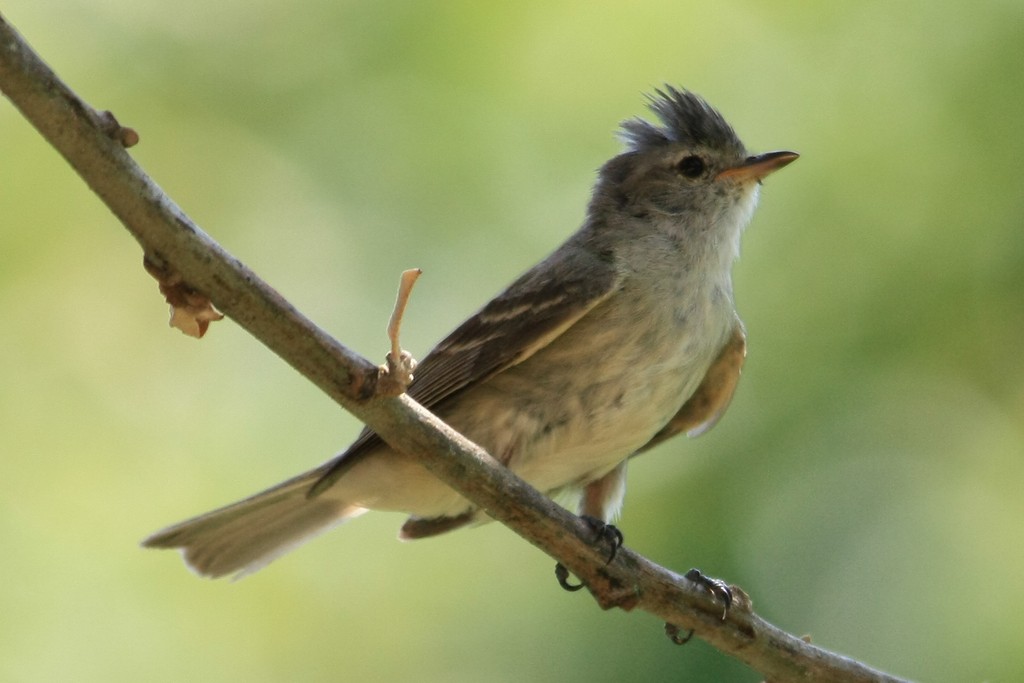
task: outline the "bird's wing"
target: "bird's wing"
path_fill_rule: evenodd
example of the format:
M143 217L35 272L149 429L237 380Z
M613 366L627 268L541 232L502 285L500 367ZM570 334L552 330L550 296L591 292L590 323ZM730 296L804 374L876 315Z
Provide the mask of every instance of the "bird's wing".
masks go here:
M621 278L610 255L589 252L583 249L561 249L522 276L444 339L418 364L407 393L426 408L432 409L461 391L524 361L564 332L588 312L609 297L619 286ZM323 475L310 491L311 497L329 488L358 457L380 443L379 437L367 427L344 453L322 466Z
M714 426L724 413L730 403L738 383L746 352L746 335L741 321L737 318L732 335L708 370L699 387L672 419L643 446L635 452L634 456L646 451L680 433L684 432L691 437L699 436Z

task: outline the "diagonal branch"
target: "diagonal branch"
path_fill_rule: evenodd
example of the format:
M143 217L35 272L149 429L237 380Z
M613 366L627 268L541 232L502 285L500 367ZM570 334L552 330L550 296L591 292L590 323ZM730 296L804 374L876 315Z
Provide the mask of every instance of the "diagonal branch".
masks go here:
M112 115L95 111L64 85L0 15L0 89L60 153L141 244L147 264L163 273L175 273L337 402L358 417L395 448L412 455L440 479L576 574L587 586L602 608L642 609L681 629L693 629L699 637L776 681L896 681L900 680L783 632L755 615L744 592L734 587L738 599L724 621L721 608L705 588L624 548L606 565L606 551L593 546L590 527L519 479L487 454L403 394L394 398L377 391L378 367L335 341L200 229L136 164L124 149L138 139L131 130L119 127Z

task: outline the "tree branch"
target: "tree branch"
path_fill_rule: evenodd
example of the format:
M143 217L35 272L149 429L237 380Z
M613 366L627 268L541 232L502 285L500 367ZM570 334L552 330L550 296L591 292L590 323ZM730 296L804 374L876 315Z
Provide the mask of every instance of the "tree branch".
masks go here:
M199 292L338 403L367 424L391 446L415 457L441 480L566 567L584 582L602 608L641 609L683 629L694 629L696 635L776 681L897 681L901 680L815 646L772 626L752 612L746 594L734 587L737 600L723 621L722 607L705 588L622 547L611 563L606 563L607 549L594 546L590 527L525 483L476 446L403 394L394 398L377 391L378 366L347 349L313 324L256 275L212 240L145 174L124 149L138 139L132 130L120 127L112 115L94 110L61 82L0 15L0 89L79 174L141 244L146 262L160 271L174 274Z

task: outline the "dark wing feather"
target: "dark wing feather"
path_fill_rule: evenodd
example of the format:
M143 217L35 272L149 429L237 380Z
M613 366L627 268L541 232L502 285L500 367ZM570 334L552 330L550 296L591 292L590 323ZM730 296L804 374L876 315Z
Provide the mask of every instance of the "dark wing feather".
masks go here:
M417 365L407 394L425 407L432 409L461 391L525 360L552 341L618 288L620 277L610 255L594 253L577 246L573 249L562 248L522 276L444 339ZM381 443L380 437L367 428L345 452L323 466L323 474L309 492L314 496L330 487L359 457Z

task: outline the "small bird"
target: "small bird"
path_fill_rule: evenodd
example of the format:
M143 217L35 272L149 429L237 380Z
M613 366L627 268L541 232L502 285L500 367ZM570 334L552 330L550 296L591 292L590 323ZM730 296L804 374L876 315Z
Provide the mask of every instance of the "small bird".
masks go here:
M620 134L627 149L601 167L583 226L543 261L532 267L436 346L418 366L407 393L544 494L574 503L579 513L606 523L615 520L623 502L628 459L678 434L699 435L715 424L730 403L746 355L745 329L735 310L731 272L742 233L754 210L763 178L799 157L795 152L780 151L751 156L723 117L695 93L666 86L647 99L658 124L637 118L623 122ZM399 532L402 540L427 537L489 520L483 512L432 475L413 458L393 450L366 428L346 451L320 466L251 497L164 529L143 541L146 547L180 548L188 565L201 575L215 577L250 574L323 531L370 510L402 511L410 515Z

